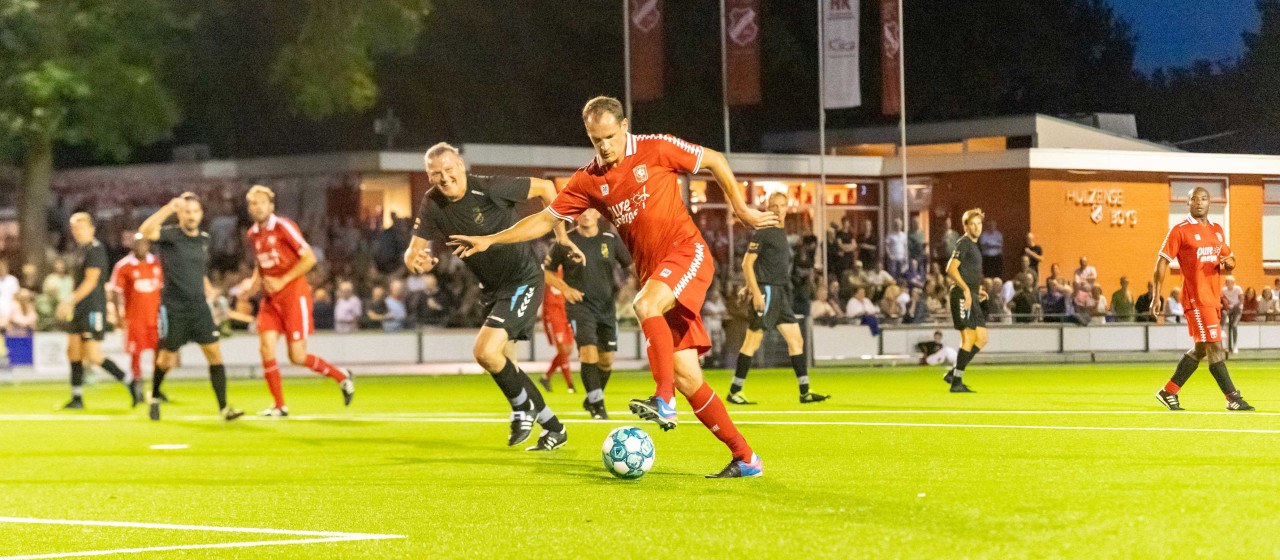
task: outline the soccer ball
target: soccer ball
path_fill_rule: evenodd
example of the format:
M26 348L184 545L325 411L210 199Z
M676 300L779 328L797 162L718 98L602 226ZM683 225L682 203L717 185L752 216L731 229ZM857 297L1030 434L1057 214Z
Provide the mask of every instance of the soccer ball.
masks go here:
M638 479L651 469L655 458L655 447L649 435L641 429L625 425L610 432L603 443L602 458L605 469L618 478L629 479Z

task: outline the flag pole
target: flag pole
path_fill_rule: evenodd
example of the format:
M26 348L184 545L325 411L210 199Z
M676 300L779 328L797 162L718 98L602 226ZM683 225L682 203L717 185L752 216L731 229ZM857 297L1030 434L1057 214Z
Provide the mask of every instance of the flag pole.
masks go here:
M826 213L825 190L827 181L826 164L826 130L825 79L825 45L824 26L825 0L817 0L818 52L818 87L819 109L819 159L820 181L816 189L817 209L819 230L814 233L818 236L820 257L823 263L823 287L828 287L830 262L826 262L828 252L825 232L828 226L826 219Z
M728 100L727 53L727 43L726 36L727 32L726 21L726 5L725 0L719 0L721 31L720 35L721 51L722 91L723 128L724 138L724 152L727 153L731 152L730 133L730 112Z
M910 222L908 172L907 165L906 116L905 60L905 23L904 0L898 0L898 24L897 28L899 47L899 108L900 148L899 152L902 177L903 201L903 222L904 234L909 232Z
M625 117L631 121L632 119L632 87L630 41L630 0L622 0L624 32L623 34L624 44L624 72L625 78L624 83Z

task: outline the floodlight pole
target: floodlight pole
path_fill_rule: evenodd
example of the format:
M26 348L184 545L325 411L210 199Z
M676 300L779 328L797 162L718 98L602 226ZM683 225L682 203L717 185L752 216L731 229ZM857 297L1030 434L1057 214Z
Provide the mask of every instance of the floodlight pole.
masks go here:
M827 227L826 216L825 189L827 181L826 164L826 130L825 81L825 49L824 20L826 0L818 0L817 20L818 28L818 87L819 109L819 159L820 181L815 191L817 206L817 220L819 228L815 233L819 241L819 255L814 256L823 263L822 287L828 286L829 269L831 265L827 260L827 241L825 233Z
M623 34L624 42L624 72L625 78L624 82L625 116L634 128L634 120L632 117L632 89L630 35L630 0L622 0L624 32Z
M731 153L730 109L728 99L728 88L727 43L726 36L727 32L726 21L726 4L725 0L720 0L719 4L720 12L720 23L721 31L720 35L721 51L722 89L723 132L724 136L724 153Z
M908 172L907 165L906 116L905 60L905 23L904 0L898 0L898 27L897 25L899 48L899 77L900 148L899 152L902 180L903 209L902 213L904 234L909 235L909 226L910 222Z

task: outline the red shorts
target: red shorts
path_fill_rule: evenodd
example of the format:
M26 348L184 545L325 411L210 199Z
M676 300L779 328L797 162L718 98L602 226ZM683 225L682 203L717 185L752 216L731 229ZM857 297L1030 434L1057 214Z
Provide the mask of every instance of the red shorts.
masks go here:
M314 324L311 316L312 310L311 291L308 285L300 288L286 289L262 298L257 318L257 332L274 331L284 333L288 341L303 340L314 332Z
M549 306L543 305L542 321L549 344L556 346L567 344L572 344L574 340L573 333L566 314L565 308L557 306Z
M159 336L158 331L158 326L154 324L147 325L140 321L129 320L125 343L126 352L130 354L136 354L146 350L157 350Z
M1188 307L1184 310L1189 332L1194 341L1198 343L1213 343L1222 341L1222 334L1220 326L1220 309L1213 307Z
M647 279L660 281L669 286L676 298L676 305L664 316L672 331L676 351L692 348L696 348L701 355L711 348L711 342L701 320L701 309L714 277L714 262L704 242L674 246Z

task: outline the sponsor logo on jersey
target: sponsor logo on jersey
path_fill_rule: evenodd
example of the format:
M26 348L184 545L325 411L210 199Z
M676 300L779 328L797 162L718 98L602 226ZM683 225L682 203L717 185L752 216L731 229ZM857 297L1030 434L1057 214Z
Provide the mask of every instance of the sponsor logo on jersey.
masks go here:
M635 219L639 212L645 209L647 200L650 196L647 192L647 186L642 186L639 192L635 193L628 199L622 201L609 207L609 209L614 225L619 227L630 223Z
M478 225L484 225L484 216L480 208L474 208L474 214L473 221Z
M601 247L601 254L602 258L607 259L609 258L609 252L608 245L606 244L602 244Z
M1196 256L1199 261L1203 263L1215 263L1219 261L1220 247L1214 246L1207 247L1199 247L1196 251Z
M633 174L635 178L638 183L642 183L646 182L649 177L647 171L647 164L642 164L633 168Z
M1200 241L1201 239L1201 238L1200 234L1194 234L1194 238L1196 241Z
M660 277L665 278L670 276L672 271L669 269L663 269L660 274Z
M609 185L606 183L602 183L601 188L602 197L603 196L607 196L609 193Z

